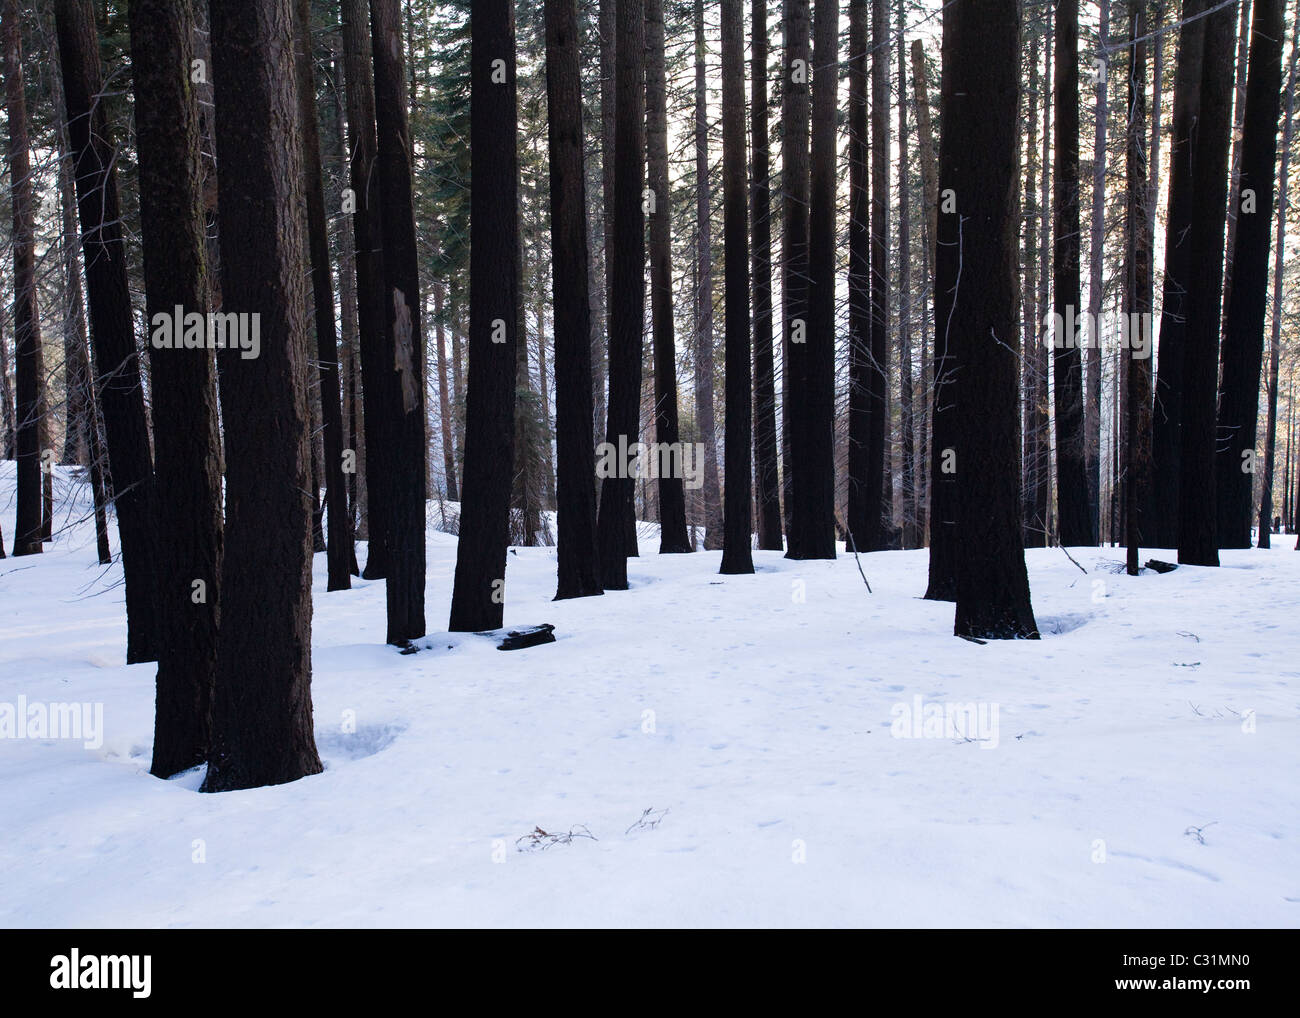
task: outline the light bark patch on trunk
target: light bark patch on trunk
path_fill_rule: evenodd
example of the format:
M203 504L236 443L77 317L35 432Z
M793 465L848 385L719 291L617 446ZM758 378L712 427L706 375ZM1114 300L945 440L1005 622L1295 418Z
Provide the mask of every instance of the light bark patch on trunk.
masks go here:
M418 404L412 344L412 327L411 312L403 293L398 287L393 289L394 323L394 368L400 377L403 412L408 414L415 410Z

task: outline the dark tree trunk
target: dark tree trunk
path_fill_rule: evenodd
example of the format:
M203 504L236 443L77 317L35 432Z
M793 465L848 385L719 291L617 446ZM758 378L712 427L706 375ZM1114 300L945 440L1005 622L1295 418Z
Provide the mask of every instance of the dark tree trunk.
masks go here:
M693 15L695 58L694 126L696 167L696 254L695 321L693 358L696 420L704 450L702 495L705 528L704 547L708 551L723 547L723 523L717 451L714 399L715 375L711 207L712 199L708 143L705 33L703 0L695 0Z
M61 242L63 275L65 283L63 334L66 422L62 462L85 465L89 463L90 431L92 424L92 377L89 360L81 271L78 257L79 237L76 200L71 157L66 138L66 123L61 140L62 157L59 169L62 233ZM66 108L61 96L61 83L55 74L51 81L57 107L56 115L63 115Z
M1040 158L1038 307L1040 316L1046 316L1049 308L1051 277L1049 262L1051 246L1052 208L1052 175L1049 171L1052 134L1050 127L1053 102L1053 8L1049 4L1045 9L1045 22L1043 32L1044 74L1041 92L1043 109ZM1035 423L1038 433L1037 443L1040 454L1036 475L1035 518L1042 521L1042 545L1051 546L1058 532L1052 513L1054 475L1052 470L1049 380L1051 369L1051 350L1043 341L1034 343L1032 358L1035 363Z
M795 495L801 511L795 518L801 559L828 559L836 557L834 486L834 405L836 190L836 92L838 77L838 9L834 0L815 0L810 169L806 335L802 355L802 444L795 447L797 461Z
M324 503L321 497L323 452L321 438L321 413L319 401L319 386L313 384L309 375L307 386L309 409L309 430L311 462L310 467L310 491L313 505L312 516L312 553L326 553L324 529ZM309 249L304 249L304 263L310 259Z
M1104 62L1098 69L1094 113L1094 132L1091 223L1089 253L1090 272L1088 309L1094 323L1099 323L1102 309L1105 262L1105 231L1109 54L1105 53L1109 42L1110 0L1099 0L1099 58ZM1095 543L1100 537L1100 479L1101 389L1102 361L1099 330L1094 330L1085 356L1086 366L1084 402L1085 457L1088 488L1088 512Z
M385 356L387 318L383 262L383 228L376 157L376 116L370 53L368 0L342 0L342 31L344 47L350 157L350 182L356 207L352 217L355 241L360 360L362 376L362 411L367 509L364 527L369 542L367 560L362 576L366 579L385 578L388 568L389 494L385 475L391 468L391 415L384 407L396 398L391 381L391 351Z
M938 180L930 111L929 90L926 77L923 47L919 39L911 43L911 56L913 87L916 99L918 144L920 155L924 205L923 225L925 238L923 263L926 270L926 288L929 299L933 302L933 271L937 230L937 210ZM917 481L917 493L919 540L928 544L930 520L930 462L929 427L932 413L933 393L932 371L923 312L921 336L922 358L922 409L920 417Z
M933 384L930 535L928 583L924 599L955 601L957 594L958 516L955 446L958 435L954 410L956 341L953 286L961 270L961 216L953 203L963 154L953 121L945 115L941 122L938 173L938 212L936 219L933 299L934 303ZM940 111L952 109L966 97L953 93L958 57L959 5L951 4L943 8L943 30Z
M343 464L343 434L335 312L318 127L312 43L310 0L296 0L297 46L296 68L304 160L306 202L323 446L323 469L328 510L327 563L329 591L350 589L351 566L354 555Z
M1147 205L1148 198L1146 124L1147 0L1129 0L1131 63L1129 72L1125 223L1126 249L1126 304L1131 323L1135 315L1139 323L1153 312L1153 239ZM1128 575L1135 576L1140 572L1140 549L1145 537L1144 515L1150 481L1150 442L1152 383L1150 346L1144 356L1133 356L1133 350L1118 352L1127 359L1126 440L1124 448L1124 471L1126 567Z
M383 265L386 322L385 353L390 373L388 387L392 402L381 410L391 416L391 467L385 474L388 499L387 642L400 646L426 633L424 607L427 455L424 370L425 352L418 278L418 256L412 199L411 144L403 67L402 24L399 0L371 0L372 47L376 104L378 189L383 221Z
M847 145L849 202L848 245L848 370L847 531L854 550L872 550L879 521L879 500L871 502L871 457L874 409L874 371L871 359L871 208L869 184L868 94L869 11L866 0L851 0L848 9L849 84Z
M546 52L552 265L555 329L558 562L557 599L602 595L596 540L597 508L593 483L591 345L587 227L580 66L580 42L575 0L546 0Z
M655 442L669 445L672 469L661 469L667 464L661 455L658 485L661 537L659 553L679 553L692 551L687 532L678 410L671 257L671 213L668 162L668 142L664 10L663 0L646 0L647 63L646 68L646 110L649 189L655 198L649 225L650 284L652 322L655 400Z
M906 15L903 1L899 0L897 7L898 17L897 59L899 98L899 163L898 174L899 270L898 307L900 395L902 516L901 545L904 549L919 547L919 537L916 528L912 354L911 343L911 236L909 184L908 121L907 115L905 39L906 33Z
M105 378L101 399L120 532L128 618L128 664L158 659L157 516L153 473L128 284L126 257L106 105L98 100L103 90L94 13L88 0L59 0L56 12L70 142L74 155L91 330L99 373Z
M311 508L308 487L307 339L301 144L295 78L280 63L292 50L294 22L291 0L272 0L254 5L238 0L212 0L210 7L216 131L221 161L219 184L224 312L261 315L265 323L259 357L243 360L240 350L220 350L220 392L227 452L226 527L222 575L222 612L213 703L212 747L203 791L215 792L288 782L322 770L314 741L311 694Z
M642 368L642 336L644 312L645 227L642 197L645 176L644 3L639 0L620 0L617 11L615 168L613 244L609 297L610 318L609 391L606 442L617 452L621 442L629 448L637 442ZM629 542L629 521L634 520L635 477L605 476L602 481L598 528L599 555L604 589L627 590L627 558L636 550ZM619 468L614 475L628 472Z
M890 345L888 324L889 152L889 65L891 56L887 0L872 0L871 51L871 139L870 344L871 356L869 396L870 416L868 445L867 502L867 535L858 547L863 550L880 550L891 544L893 523L891 456L889 438L890 410L889 377Z
M10 365L7 345L0 329L0 458L9 459L16 459L15 438L16 427L13 389L10 384Z
M343 444L345 456L350 450L353 459L345 475L349 527L353 536L353 550L349 566L351 575L359 575L355 551L359 519L363 518L365 501L364 470L364 444L360 440L358 330L355 236L348 221L351 217L344 216L337 223L338 279L341 328L338 353L341 371ZM344 105L345 75L342 58L342 35L333 37L330 44L334 79L331 100L334 113L335 136L331 172L337 174L340 205L344 189L350 189Z
M775 370L773 348L773 313L769 130L767 0L753 0L751 31L752 64L751 69L751 253L754 332L754 459L758 549L780 551L783 547L778 465L778 446L775 409Z
M222 534L222 496L214 357L207 349L160 349L151 345L150 356L159 535L158 547L159 647L152 774L165 778L207 760L217 655ZM129 7L135 119L141 193L141 219L147 319L151 328L172 318L178 308L203 316L209 309L197 101L190 83L196 29L191 0L132 0Z
M43 511L42 498L40 388L43 371L35 257L34 214L26 105L23 79L20 10L17 0L5 0L1 12L8 125L8 161L13 217L16 426L14 430L17 464L16 521L12 549L14 557L42 553Z
M724 201L726 429L724 508L724 545L720 574L753 574L751 511L752 487L751 464L751 364L745 121L743 0L723 0L721 13L722 112Z
M1252 0L1241 0L1236 5L1238 9L1238 22L1234 35L1236 48L1232 121L1232 150L1230 174L1230 192L1228 208L1225 251L1227 256L1224 270L1223 291L1223 304L1225 316L1230 300L1233 275L1233 256L1240 205L1242 164L1246 107L1249 52L1251 41L1251 18Z
M1017 189L1019 174L1016 152L1019 127L1020 29L1018 0L986 0L961 7L956 13L953 79L943 111L943 152L952 159L945 182L955 190L957 211L944 219L959 219L959 275L938 277L937 288L954 290L949 354L956 352L955 419L960 544L957 557L955 635L984 639L1038 638L1024 560L1019 504L1018 325Z
M1202 59L1200 114L1196 127L1193 161L1193 207L1188 325L1184 351L1184 396L1181 438L1178 545L1180 564L1218 566L1215 484L1216 405L1219 343L1231 118L1234 9L1230 5L1205 17L1204 49Z
M1288 195L1290 151L1294 128L1297 57L1300 53L1300 16L1293 27L1290 67L1287 75L1285 117L1283 122L1282 143L1278 181L1278 210L1274 264L1269 377L1268 388L1268 414L1264 458L1264 475L1260 507L1258 547L1269 548L1273 514L1273 493L1276 450L1277 415L1281 334L1286 218L1289 207ZM1290 451L1288 426L1287 460L1284 475L1283 517L1288 519L1290 506L1288 486Z
M1083 406L1082 352L1068 322L1080 317L1079 97L1078 82L1078 0L1057 0L1055 97L1054 220L1053 295L1054 312L1067 326L1053 337L1052 364L1053 368L1060 542L1068 547L1096 544L1089 512Z
M1202 52L1205 34L1205 19L1201 16L1209 0L1183 0L1182 15L1185 22L1180 30L1171 128L1169 186L1163 292L1152 428L1152 476L1149 544L1166 549L1178 546L1179 496L1181 469L1181 428L1183 419L1185 346L1189 325L1192 254L1191 226L1196 207L1193 194L1194 133L1200 117Z
M493 630L502 627L510 500L514 460L516 361L520 314L519 287L520 258L514 6L507 0L486 0L471 7L471 208L469 365L460 528L449 628L453 631Z
M445 283L439 279L434 284L436 353L437 363L440 428L446 496L449 500L459 501L452 417L453 413L449 396L448 371L446 346L445 295Z
M1022 439L1023 482L1022 511L1026 546L1043 546L1046 542L1047 524L1038 515L1038 497L1046 453L1040 443L1045 431L1037 398L1037 376L1039 364L1041 312L1037 300L1039 265L1037 236L1037 223L1042 211L1037 202L1038 140L1039 33L1029 42L1029 74L1027 87L1026 144L1025 204L1023 210L1025 274L1022 298L1023 320L1022 384L1024 407Z
M1240 201L1232 260L1232 282L1228 297L1221 358L1222 366L1215 462L1218 544L1225 549L1250 547L1254 492L1254 459L1268 287L1268 266L1275 178L1276 128L1279 115L1284 25L1282 0L1255 0L1250 44L1249 71L1240 165Z
M104 468L106 457L102 439L102 422L92 388L89 408L90 418L90 470L96 534L97 560L101 565L111 564L106 507L110 499Z
M807 555L804 548L807 474L807 377L809 313L809 199L810 183L809 142L811 62L809 0L783 0L784 57L782 95L783 276L782 280L784 377L783 420L788 450L786 465L787 558L802 559Z
M614 211L614 176L616 101L616 0L598 0L598 12L600 89L601 187L603 235L603 285L605 300L605 315L602 332L594 336L592 354L593 380L593 436L596 444L603 440L607 409L606 399L608 346L611 309L613 305L612 283Z

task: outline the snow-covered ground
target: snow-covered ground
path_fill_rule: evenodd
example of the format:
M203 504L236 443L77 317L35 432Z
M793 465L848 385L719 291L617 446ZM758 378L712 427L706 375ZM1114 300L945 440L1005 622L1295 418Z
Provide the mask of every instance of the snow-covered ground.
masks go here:
M924 601L925 552L863 555L870 595L850 554L832 562L788 563L777 553L755 553L756 576L719 577L720 552L658 557L652 540L629 566L631 591L554 603L555 549L519 549L508 557L506 624L554 623L558 643L504 654L485 636L445 633L456 539L429 531L426 650L407 657L384 645L382 581L326 594L324 555L316 556L313 699L323 774L286 785L218 795L198 794L199 771L164 782L149 776L154 667L123 665L126 632L119 569L96 566L92 523L67 528L42 556L0 561L0 702L103 704L103 742L0 738L0 926L1175 926L1300 926L1300 558L1290 537L1271 551L1225 552L1222 567L1125 577L1119 548L1075 551L1086 576L1057 548L1027 556L1041 641L977 645L951 636L952 605ZM907 718L917 705L975 705L951 730ZM58 510L61 527L84 512L85 488L59 473L57 492L79 500ZM12 541L13 463L0 463L0 516ZM537 829L575 838L543 848L525 837Z

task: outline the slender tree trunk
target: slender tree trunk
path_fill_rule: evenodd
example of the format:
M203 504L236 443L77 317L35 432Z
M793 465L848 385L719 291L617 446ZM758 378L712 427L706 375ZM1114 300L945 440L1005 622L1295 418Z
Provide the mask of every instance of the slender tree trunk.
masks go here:
M66 123L61 128L61 157L59 170L62 229L61 245L63 276L65 283L63 332L66 423L62 461L66 463L88 464L92 398L91 393L92 378L89 361L83 291L78 257L79 235L71 153L66 137ZM62 115L67 108L60 95L62 88L58 75L51 75L51 87L55 93L56 115Z
M524 292L528 279L527 260L521 233L519 282L518 325L516 351L515 408L513 471L511 496L512 538L525 547L536 546L541 525L538 471L540 455L537 446L537 427L536 398L532 388L528 348L527 319ZM543 274L539 247L536 260L538 278Z
M542 508L556 509L555 478L555 465L552 450L552 419L550 399L550 380L546 347L546 311L547 303L544 285L539 282L537 288L538 355L538 369L541 428L540 436L542 444L543 461Z
M893 538L893 523L889 388L890 374L890 350L888 317L889 215L889 68L891 53L888 35L888 0L872 0L871 61L871 245L870 332L871 366L869 370L870 426L868 444L867 500L868 532L861 545L862 550L878 550L891 546Z
M1053 297L1054 312L1065 325L1054 337L1052 356L1054 388L1060 542L1067 546L1094 545L1096 540L1089 515L1083 408L1082 352L1078 344L1084 333L1077 334L1068 324L1080 316L1080 285L1078 0L1057 0L1055 94L1056 98L1054 174L1055 181L1054 214Z
M1086 352L1086 368L1084 413L1086 470L1088 487L1088 510L1095 544L1100 534L1100 481L1101 387L1102 362L1099 325L1103 302L1105 259L1105 230L1108 100L1110 0L1099 0L1099 58L1102 62L1097 71L1094 123L1091 226L1089 253L1090 271L1088 308L1093 326Z
M1036 384L1037 350L1040 345L1038 332L1040 313L1036 299L1039 271L1036 238L1036 222L1041 210L1037 206L1038 141L1039 37L1036 31L1029 43L1029 73L1027 89L1025 204L1022 211L1025 275L1022 293L1023 317L1022 394L1024 405L1022 431L1022 457L1023 467L1022 516L1024 527L1024 540L1027 546L1043 546L1046 529L1036 517L1036 499L1041 456Z
M1247 96L1247 85L1249 50L1252 38L1251 25L1252 0L1240 0L1237 4L1239 19L1234 37L1236 41L1236 56L1234 64L1234 86L1232 124L1232 152L1230 174L1230 193L1227 213L1226 254L1222 300L1225 317L1230 300L1234 268L1232 254L1235 250L1235 240L1242 188L1241 175Z
M13 388L10 384L10 365L7 345L0 329L0 458L16 460L15 439L16 426ZM5 44L0 40L0 47Z
M459 501L453 433L451 402L449 398L445 311L445 282L437 279L434 284L436 354L437 360L440 427L446 495L449 500Z
M222 496L214 358L207 350L150 347L156 478L158 482L159 651L152 774L165 778L207 760L217 656L222 546ZM148 321L153 329L168 322L179 332L178 311L203 316L208 308L198 105L190 83L196 24L190 0L130 0L130 19L135 121L141 192L150 198L140 204Z
M653 197L649 228L650 285L653 342L655 443L667 445L670 452L660 455L658 486L661 554L691 551L687 532L678 411L671 255L671 212L668 161L668 131L663 0L647 0L645 7L647 40L646 107L649 192Z
M743 0L722 0L721 13L722 105L724 200L726 426L726 472L722 574L753 574L751 510L752 487L751 464L751 377L749 268L745 122Z
M902 468L901 472L902 502L902 548L914 548L920 546L916 527L912 358L911 339L911 253L908 132L905 47L906 13L903 0L899 0L897 7L898 29L897 55L899 99L898 180L899 295L898 308L900 393L900 424L902 432Z
M838 75L838 9L833 0L815 0L810 169L806 335L802 346L802 445L795 444L797 463L795 497L800 507L796 519L800 556L806 560L836 557L834 503L834 397L836 189L836 90ZM868 513L879 513L879 500L868 503Z
M8 164L13 215L16 429L17 486L15 530L12 549L14 557L42 553L43 509L42 502L40 388L43 370L35 256L34 210L22 60L20 10L17 0L4 0L2 28L8 128Z
M1179 495L1181 472L1181 435L1184 394L1184 361L1190 313L1191 229L1195 206L1193 191L1194 131L1199 121L1201 98L1201 74L1207 0L1184 0L1179 40L1171 130L1169 184L1159 346L1152 427L1151 544L1163 548L1178 547Z
M937 182L940 205L935 220L933 382L930 551L927 588L924 597L930 600L955 601L957 596L958 514L956 443L958 436L954 411L957 338L954 327L954 290L963 262L961 218L954 203L962 153L952 117L942 117ZM955 70L959 59L960 9L956 3L943 7L942 64L940 110L951 110L966 97L953 91L960 78Z
M969 4L956 13L953 79L943 111L946 182L955 192L957 209L941 218L956 221L957 254L944 258L945 269L958 272L937 278L938 288L953 290L951 346L955 346L956 376L954 400L957 505L960 539L956 565L955 635L980 639L1038 638L1024 560L1019 503L1018 347L1019 343L1016 242L1018 206L1014 198L1019 174L1015 149L1019 130L1020 24L1018 0L985 0L977 7Z
M1250 547L1254 501L1255 453L1260 382L1268 291L1268 267L1276 162L1276 127L1279 116L1284 26L1284 0L1254 0L1244 127L1241 141L1235 245L1231 252L1232 284L1227 294L1222 348L1215 463L1218 546L1225 548Z
M642 202L645 178L644 3L639 0L620 0L617 11L616 76L616 112L613 256L609 291L610 322L609 393L606 441L616 457L620 448L634 445L638 437L642 368L642 339L644 312L645 218ZM635 548L629 541L629 522L635 519L635 477L617 475L629 472L624 462L603 474L598 526L599 555L604 589L627 590L626 560Z
M1148 187L1147 210L1150 221L1150 233L1154 238L1159 193L1162 131L1164 58L1167 36L1164 30L1164 0L1155 0L1152 21L1154 29L1162 33L1153 38L1150 48L1153 52L1152 69L1152 95L1150 107L1151 125L1148 162ZM1152 501L1148 495L1148 507Z
M723 547L723 523L717 451L714 399L714 334L711 204L712 200L708 143L705 28L703 0L695 0L693 19L695 54L694 122L696 167L696 258L698 269L695 291L694 392L696 407L696 422L704 449L702 488L705 527L704 550L717 550Z
M872 211L869 185L868 94L869 9L866 0L851 0L848 6L848 69L849 87L847 141L849 204L848 243L848 426L847 531L853 550L873 550L878 523L878 501L871 502L871 455L875 411L873 383L876 374L871 360L871 219Z
M350 568L353 557L352 537L344 478L342 421L336 324L324 194L313 60L310 0L296 0L296 71L304 162L306 202L323 446L323 471L328 509L327 562L329 591L350 589Z
M605 315L602 332L594 337L592 354L593 390L593 434L596 444L603 440L607 411L607 367L609 351L609 335L614 297L611 291L614 250L614 168L615 164L617 0L598 0L598 11L600 91L601 187L603 238L603 280Z
M1193 199L1195 211L1192 221L1189 319L1184 352L1184 401L1181 437L1178 552L1180 564L1218 566L1215 484L1216 404L1226 208L1231 115L1234 9L1230 6L1209 14L1205 20L1200 109L1193 160Z
M751 160L751 255L754 332L754 457L758 542L759 550L782 551L783 547L778 465L773 338L772 254L770 185L767 0L753 0L751 15Z
M90 472L92 487L98 564L105 565L111 564L106 507L110 499L104 468L107 456L102 441L102 422L92 386L89 406L90 422Z
M258 358L245 359L234 349L220 351L220 391L227 452L227 514L221 588L223 595L213 702L212 746L203 791L215 792L288 782L321 771L312 725L310 500L306 497L308 452L306 292L301 260L305 245L302 205L302 154L295 80L277 61L293 39L294 21L291 0L272 0L252 6L240 0L211 0L211 22L218 146L224 312L262 315L268 325Z
M425 355L412 192L411 147L401 41L400 0L371 0L371 25L376 105L378 187L383 219L383 266L386 320L385 353L391 374L389 388L393 403L383 409L391 416L392 466L386 477L388 487L387 642L400 646L426 633L424 608L427 454L424 367Z
M449 292L449 315L451 336L453 437L456 444L456 456L463 494L463 484L464 423L463 416L465 404L465 389L461 338L463 333L456 287L454 283Z
M516 364L520 311L520 241L519 228L515 25L513 4L505 0L486 0L471 7L471 206L469 368L460 531L449 627L453 631L493 630L502 627L511 488L514 463Z
M1131 63L1129 70L1125 224L1126 244L1126 302L1130 328L1147 320L1153 311L1153 243L1147 206L1149 193L1147 178L1146 116L1147 0L1129 0ZM1143 356L1131 347L1116 354L1127 359L1127 409L1124 478L1127 559L1127 575L1136 576L1140 571L1140 547L1145 537L1143 515L1150 478L1150 437L1152 385L1150 336Z
M128 616L128 664L158 659L157 514L153 473L128 284L126 256L106 106L97 100L103 90L95 17L88 0L58 0L56 14L70 141L74 155L91 330L99 372L106 377L101 398L121 541Z
M365 531L369 540L367 560L362 576L366 579L385 578L388 568L389 495L385 474L391 469L390 460L393 439L386 404L395 399L390 381L392 358L385 356L386 307L383 262L383 222L380 204L376 155L376 118L371 59L368 0L342 0L342 30L344 46L350 157L350 181L355 210L352 215L355 242L363 422L366 498Z
M1048 171L1051 164L1054 54L1053 4L1045 7L1044 42L1044 73L1041 91L1043 110L1041 139L1038 301L1039 314L1045 318L1049 310L1052 275L1050 268L1053 210L1053 175ZM1035 518L1041 521L1044 545L1050 546L1060 535L1052 513L1054 479L1052 454L1051 401L1049 390L1051 351L1044 341L1034 343L1032 355L1035 365L1035 423L1039 456L1036 473Z
M1282 132L1282 145L1278 175L1277 227L1274 256L1269 380L1268 385L1268 412L1264 458L1264 475L1260 508L1258 547L1268 548L1273 515L1273 498L1279 382L1286 219L1289 206L1289 165L1294 126L1297 57L1300 53L1300 17L1297 17L1293 31L1289 71L1287 76L1285 113ZM1289 518L1289 492L1290 430L1288 426L1287 460L1284 475L1283 518Z
M580 41L575 0L546 0L546 51L552 267L555 326L558 558L557 599L602 595L597 547L597 507L592 479L595 467L591 438L593 406L592 402L589 283L580 68Z
M785 366L783 418L788 437L787 476L787 559L805 558L808 471L807 438L809 291L809 191L810 187L809 136L811 62L809 0L783 0L784 59L782 113L782 189L784 193L783 258L783 339Z
M938 194L937 169L934 148L928 86L921 40L917 39L911 43L912 78L917 110L917 129L924 202L923 228L925 241L923 262L926 273L926 289L931 305L934 299L933 273L937 224ZM923 327L920 340L922 351L922 398L917 479L920 541L929 544L930 512L930 425L933 409L933 385L932 368L923 313Z
M355 541L364 487L364 452L359 441L358 384L357 348L359 343L358 334L355 242L348 222L349 216L344 216L337 221L338 276L340 327L338 354L340 375L344 456L349 458L345 475L345 487L353 552L349 563L350 575L359 575L355 551ZM344 107L345 72L343 68L341 35L331 35L330 46L333 81L330 89L334 132L331 150L330 173L337 177L339 193L330 198L341 205L344 192L349 189L348 153Z

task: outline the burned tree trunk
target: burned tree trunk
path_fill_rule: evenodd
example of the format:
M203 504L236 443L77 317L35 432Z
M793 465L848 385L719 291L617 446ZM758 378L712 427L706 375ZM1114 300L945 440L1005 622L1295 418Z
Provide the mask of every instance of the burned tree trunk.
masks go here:
M783 546L778 464L779 449L776 426L773 339L772 259L768 94L767 0L753 0L751 31L752 66L751 71L751 254L754 331L754 459L758 546L762 550L781 551Z
M127 663L158 659L157 518L154 479L129 292L126 255L106 105L98 100L103 90L94 14L88 0L59 0L55 9L70 142L74 156L91 331L98 371L104 379L100 397L120 532L128 618Z
M743 50L743 0L722 0L721 33L724 201L726 426L726 472L724 516L724 545L720 573L725 574L752 574L751 375L748 241Z
M343 461L343 430L340 394L338 348L317 116L309 0L296 0L297 57L296 68L304 163L307 216L323 446L323 469L328 510L327 553L327 590L349 590L353 548Z
M520 324L517 124L514 13L509 0L481 0L471 8L471 205L469 365L462 486L462 513L449 625L452 631L492 630L502 627L511 488L514 461L516 361Z
M603 595L597 552L597 508L593 483L591 346L586 204L578 25L575 0L546 0L546 68L549 117L548 126L555 336L558 562L557 599Z
M1233 267L1223 335L1215 469L1218 543L1221 548L1250 547L1254 494L1256 432L1268 288L1268 268L1276 160L1276 127L1279 115L1284 27L1282 0L1255 0L1250 44L1249 75L1241 149L1239 204L1231 263Z
M427 452L425 406L424 339L418 277L418 257L412 199L411 145L403 67L402 26L399 0L371 0L371 24L377 131L376 169L383 224L383 265L386 325L385 342L391 404L380 409L390 416L390 469L386 472L388 529L386 574L387 642L401 646L426 632L424 610Z
M645 299L644 286L645 255L643 197L645 174L644 3L639 0L619 0L617 11L616 79L616 113L613 252L609 295L610 319L609 387L606 441L614 451L637 442L642 368L642 334ZM620 465L602 480L598 527L599 556L604 589L627 590L627 558L636 551L629 541L629 524L634 521L635 479Z
M212 743L203 791L215 792L288 782L322 770L314 741L311 695L311 501L308 495L307 329L305 279L301 264L305 243L302 209L302 156L295 77L284 73L277 58L292 44L294 22L291 0L272 0L254 5L238 0L211 0L211 17L216 135L221 161L219 180L223 312L261 317L266 325L258 357L245 359L240 349L219 350L221 406L226 439L227 506L221 588L223 596L213 703Z
M956 574L955 635L984 639L1038 638L1024 558L1019 507L1020 477L1018 406L1017 209L1020 22L1018 0L985 0L980 5L965 4L956 15L956 41L951 53L953 81L943 110L944 152L952 159L946 181L955 194L956 210L943 218L957 219L959 275L937 280L938 288L953 287L951 344L955 346L956 370L954 420L959 538Z
M1179 563L1218 566L1214 468L1218 361L1231 115L1234 10L1229 6L1206 15L1200 97L1200 112L1194 135L1191 242L1190 288L1183 368L1184 394L1181 439L1178 528Z
M150 349L159 528L159 651L152 774L165 778L207 760L217 655L222 532L222 498L215 362L208 349ZM136 134L141 191L150 198L140 205L148 321L153 325L171 318L179 307L187 314L205 315L209 309L197 101L190 85L195 30L191 0L130 0L130 18Z
M16 425L14 429L17 465L16 522L12 548L14 557L42 553L43 508L42 503L40 388L43 371L36 275L33 198L22 63L20 9L17 0L6 0L0 13L3 48L8 128L8 161L13 216Z
M646 0L646 122L649 186L653 201L649 219L649 247L655 402L655 442L666 445L670 451L661 457L658 483L661 554L692 551L687 532L678 411L671 259L671 212L668 165L668 125L665 56L664 0Z

